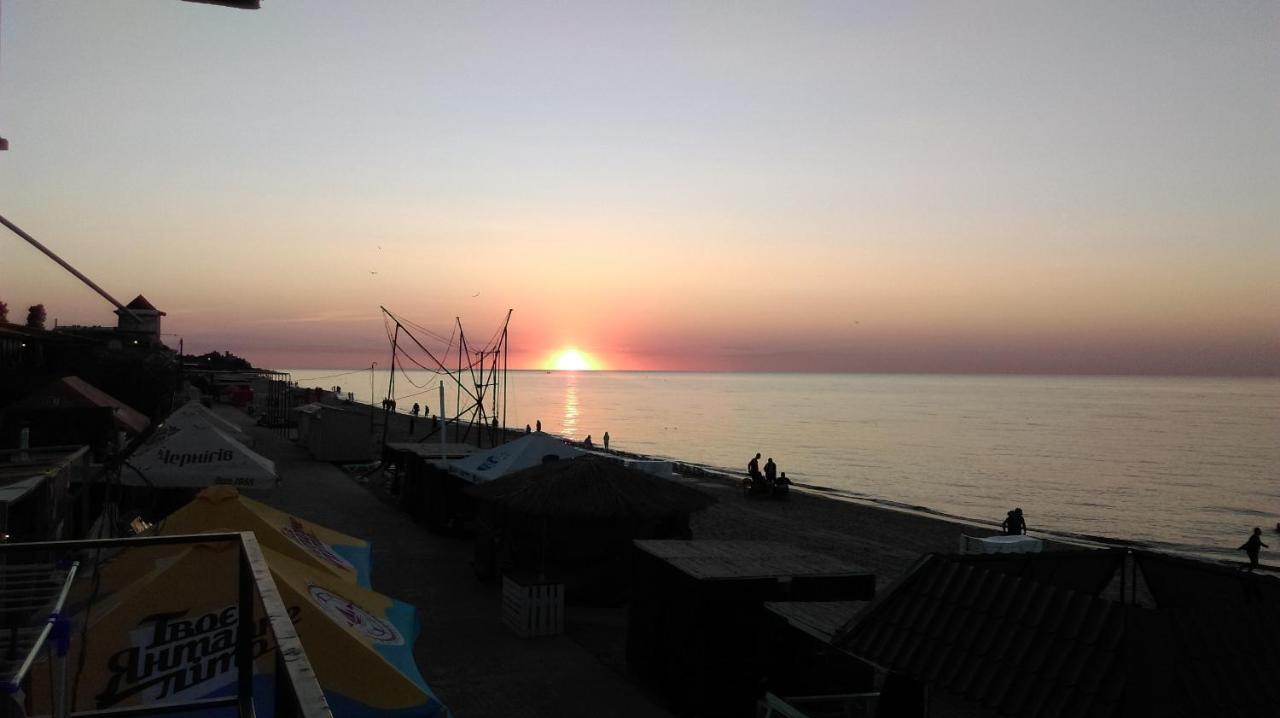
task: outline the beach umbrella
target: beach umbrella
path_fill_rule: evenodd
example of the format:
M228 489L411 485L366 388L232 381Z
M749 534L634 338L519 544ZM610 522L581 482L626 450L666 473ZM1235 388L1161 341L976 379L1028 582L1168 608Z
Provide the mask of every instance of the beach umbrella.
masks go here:
M233 487L217 486L202 490L194 500L179 509L159 523L158 533L173 535L224 531L253 531L261 545L295 560L365 587L370 587L371 565L371 545L366 541L302 519L246 497Z
M254 438L240 427L218 415L206 407L197 399L193 399L174 410L164 421L165 425L186 427L193 425L199 427L212 427L220 430L247 446L253 447L254 443Z
M142 475L127 470L121 472L122 483L136 486L149 485L159 487L200 487L219 485L258 489L272 489L278 481L273 462L260 455L226 432L212 424L192 423L186 426L165 424L128 459L128 465Z
M235 652L238 625L236 584L238 548L231 542L130 549L103 566L100 587L82 586L70 607L77 623L88 621L82 642L79 631L72 636L71 665L84 665L75 686L77 710L118 708L234 696L237 683ZM264 547L269 569L335 718L427 718L450 715L422 678L413 659L413 645L420 631L414 607L340 579ZM256 615L254 691L256 714L271 717L274 706L275 647L263 616ZM36 666L31 693L37 713L47 710L47 668Z
M509 511L532 516L579 519L628 519L648 521L686 514L707 508L716 501L712 496L669 480L639 471L612 460L594 455L585 455L572 460L549 461L467 489L468 494L480 500L494 502Z

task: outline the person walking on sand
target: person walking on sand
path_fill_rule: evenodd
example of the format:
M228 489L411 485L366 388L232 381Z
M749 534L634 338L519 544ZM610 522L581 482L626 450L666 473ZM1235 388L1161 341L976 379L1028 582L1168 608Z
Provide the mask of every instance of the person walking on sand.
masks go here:
M603 435L603 446L605 451L609 452L610 436L607 430Z
M1258 567L1260 548L1270 548L1267 544L1263 543L1261 539L1261 528L1255 527L1252 534L1246 542L1240 546L1238 550L1244 550L1249 558L1249 565L1243 569L1251 572Z
M759 460L762 454L758 453L749 461L747 466L749 477L753 479L758 479L761 475L759 465Z

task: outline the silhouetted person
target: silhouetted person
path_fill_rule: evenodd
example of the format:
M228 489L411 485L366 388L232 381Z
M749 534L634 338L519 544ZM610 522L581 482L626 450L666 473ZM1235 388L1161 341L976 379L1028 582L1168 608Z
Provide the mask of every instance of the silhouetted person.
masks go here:
M1006 519L1002 522L1001 526L1004 531L1005 535L1021 535L1026 533L1026 524L1021 507L1008 512Z
M542 430L542 425L540 419L536 419L536 431L541 432Z
M609 433L606 431L603 435L603 445L605 452L609 451L610 437Z
M1249 539L1237 550L1244 550L1249 558L1250 564L1243 570L1252 571L1258 566L1260 548L1264 547L1269 548L1267 544L1263 543L1261 539L1261 529L1256 527Z
M409 433L412 434L414 430L415 421L419 414L421 409L420 405L416 401L409 413L410 414L409 423Z
M584 448L589 449L593 449L593 444L592 440L591 435L587 435L583 443Z
M764 467L764 475L766 482L772 485L776 481L777 475L777 467L772 458L769 456Z
M492 421L492 427L495 429L499 428L499 421L497 417L494 417Z
M747 466L749 476L754 479L758 479L761 475L759 465L759 459L762 455L758 452L749 462Z
M530 425L526 423L526 431L525 429L526 434L527 434L531 433L532 429Z

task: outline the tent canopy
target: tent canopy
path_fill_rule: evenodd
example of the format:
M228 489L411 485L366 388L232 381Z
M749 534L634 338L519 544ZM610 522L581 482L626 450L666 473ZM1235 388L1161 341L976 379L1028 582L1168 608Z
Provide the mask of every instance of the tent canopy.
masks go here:
M242 428L223 418L201 404L199 400L193 399L174 410L163 422L169 425L185 426L193 424L206 424L223 431L243 442L247 434Z
M594 455L587 455L576 459L555 461L531 467L468 489L470 496L504 505L508 510L534 516L592 519L628 519L651 520L691 513L706 508L716 501L713 497L695 489L627 467L617 462Z
M201 487L213 485L226 485L244 488L272 489L278 480L273 462L258 454L227 433L210 424L192 423L186 426L166 424L129 460L129 464L145 475L145 482L131 471L121 472L122 482L132 485L151 484L160 487Z
M480 484L534 466L540 465L546 456L555 456L561 459L572 459L585 453L571 446L562 440L542 432L534 432L502 445L450 463L450 471L471 483Z
M370 586L371 564L371 547L369 542L302 519L241 495L237 489L227 486L214 486L201 491L194 500L161 521L159 533L170 535L224 531L253 531L261 544L293 560L366 587Z

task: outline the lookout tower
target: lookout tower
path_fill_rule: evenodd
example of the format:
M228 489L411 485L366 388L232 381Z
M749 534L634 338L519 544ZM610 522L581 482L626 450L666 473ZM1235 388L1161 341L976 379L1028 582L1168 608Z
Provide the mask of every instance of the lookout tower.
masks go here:
M125 307L136 315L136 319L123 309L114 311L118 317L117 330L147 334L157 342L161 334L161 318L167 314L154 307L143 295L139 295Z

